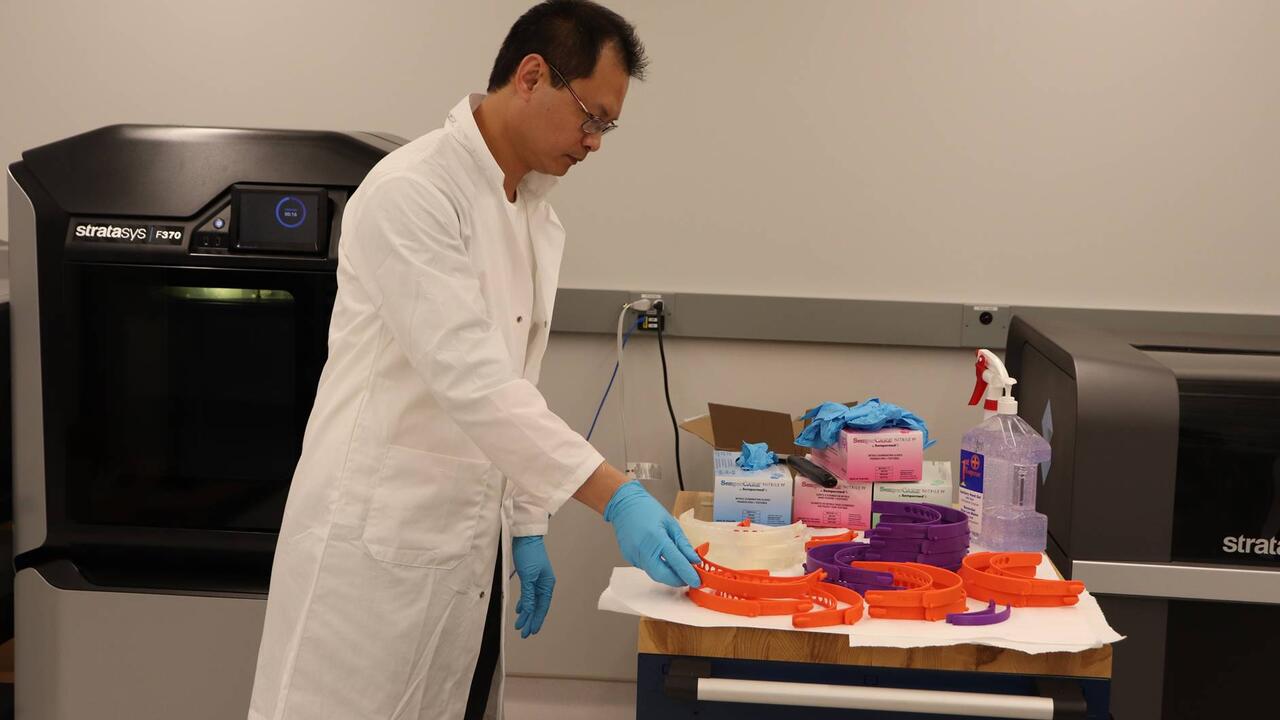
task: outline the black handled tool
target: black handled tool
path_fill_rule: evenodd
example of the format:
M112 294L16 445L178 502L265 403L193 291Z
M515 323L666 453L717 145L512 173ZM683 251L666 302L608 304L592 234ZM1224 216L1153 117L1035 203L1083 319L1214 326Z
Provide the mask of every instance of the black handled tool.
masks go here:
M803 476L827 488L833 488L837 486L839 481L835 476L823 468L801 456L795 455L789 455L786 459L787 465Z

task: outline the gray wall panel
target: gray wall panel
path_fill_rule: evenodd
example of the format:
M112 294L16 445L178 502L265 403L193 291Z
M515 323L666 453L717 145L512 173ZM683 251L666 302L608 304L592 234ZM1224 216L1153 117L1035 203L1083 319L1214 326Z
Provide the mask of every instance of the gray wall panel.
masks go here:
M666 332L672 337L836 343L946 348L1003 347L1010 317L1016 315L1077 323L1105 330L1124 330L1138 337L1149 332L1224 333L1247 335L1274 335L1280 333L1280 316L1025 306L976 306L962 303L889 301L690 293L678 293ZM615 333L619 309L632 295L626 291L564 288L559 290L552 327L557 332ZM977 321L982 310L990 308L992 323L984 326Z

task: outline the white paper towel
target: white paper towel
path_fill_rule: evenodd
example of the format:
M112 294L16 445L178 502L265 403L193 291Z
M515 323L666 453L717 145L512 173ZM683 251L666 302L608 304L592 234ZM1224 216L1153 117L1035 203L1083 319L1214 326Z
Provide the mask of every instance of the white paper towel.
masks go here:
M1035 654L1051 652L1078 652L1124 639L1108 625L1095 599L1086 591L1075 606L1060 608L1013 608L1010 620L990 626L955 626L942 621L887 620L864 616L856 625L800 630L792 628L790 616L750 618L715 612L696 605L680 590L656 583L636 568L615 568L608 586L599 599L598 607L602 610L642 616L700 627L744 627L802 632L818 632L848 635L851 647L887 647L906 648L963 644L989 645ZM1046 561L1038 568L1045 577L1055 577ZM984 609L987 604L972 599L968 601L971 610Z

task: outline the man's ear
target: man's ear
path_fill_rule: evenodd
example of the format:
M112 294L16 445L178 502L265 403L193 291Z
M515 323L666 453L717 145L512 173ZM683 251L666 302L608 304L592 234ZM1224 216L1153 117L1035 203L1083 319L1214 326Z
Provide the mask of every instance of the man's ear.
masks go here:
M525 56L517 68L513 78L514 89L517 96L526 100L540 84L544 82L546 64L542 56L535 52Z

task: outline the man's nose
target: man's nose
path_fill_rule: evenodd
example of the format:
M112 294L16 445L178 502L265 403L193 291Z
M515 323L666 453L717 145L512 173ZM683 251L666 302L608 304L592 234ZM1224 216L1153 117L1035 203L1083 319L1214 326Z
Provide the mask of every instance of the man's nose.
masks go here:
M602 134L597 133L593 134L586 134L583 140L583 145L590 153L600 149L602 142Z

